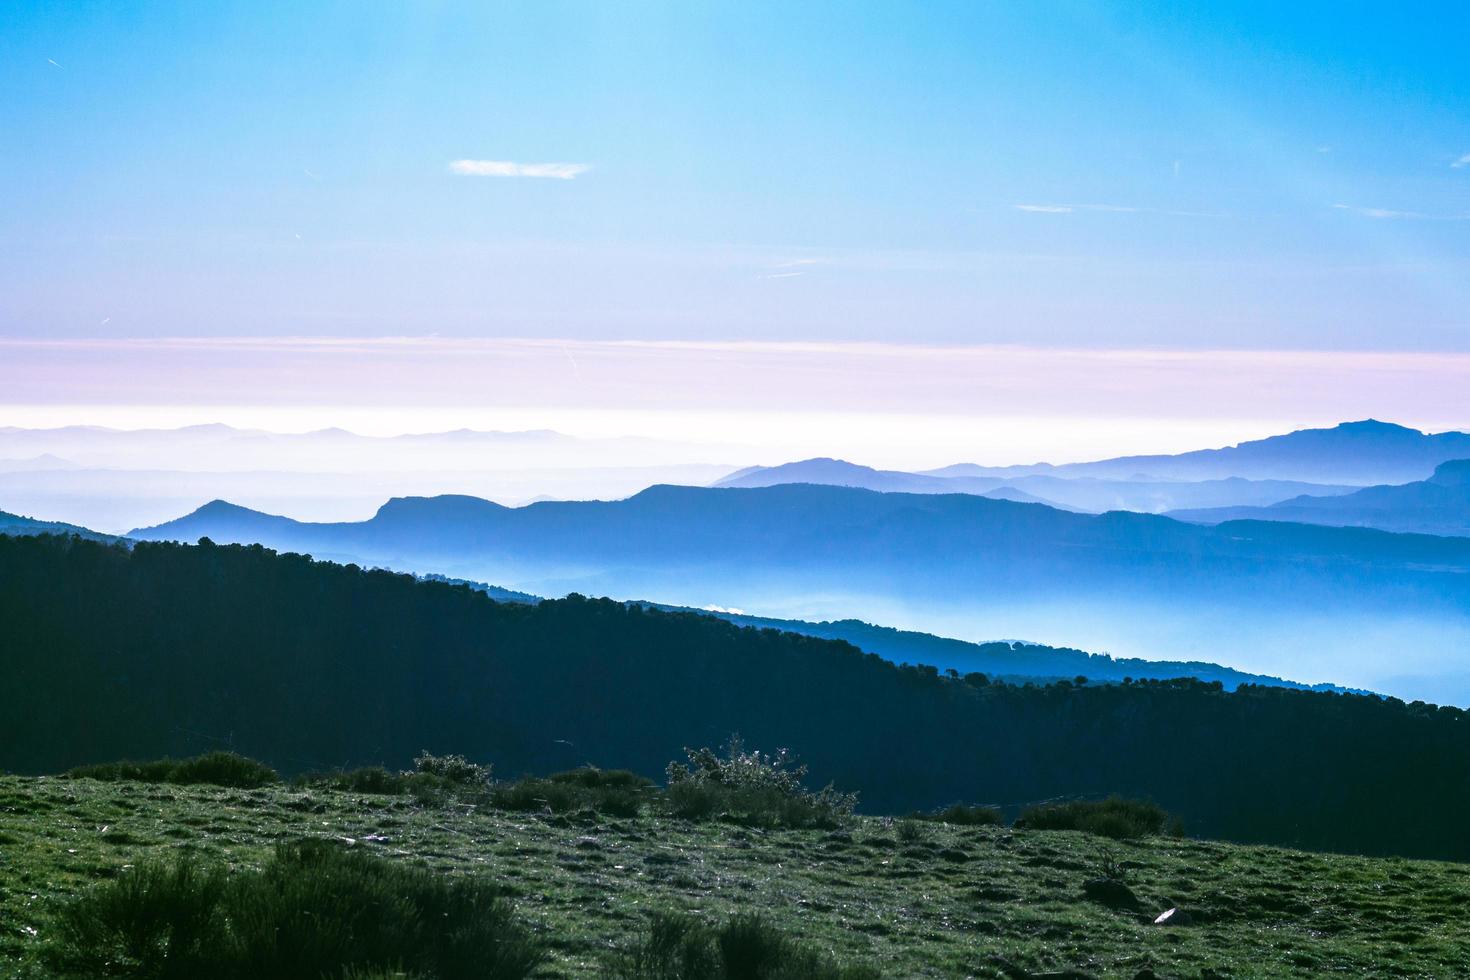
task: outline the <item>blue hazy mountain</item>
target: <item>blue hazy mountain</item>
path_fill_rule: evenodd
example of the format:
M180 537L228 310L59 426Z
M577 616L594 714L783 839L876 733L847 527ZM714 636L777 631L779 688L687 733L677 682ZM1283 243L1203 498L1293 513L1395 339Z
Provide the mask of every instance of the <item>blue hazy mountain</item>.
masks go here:
M1282 521L1335 526L1368 527L1391 531L1463 536L1470 536L1470 458L1440 464L1429 479L1406 484L1373 486L1343 496L1321 497L1305 495L1264 507L1233 507L1176 511L1170 515L1179 519L1211 524L1240 519Z
M1228 592L1233 579L1285 572L1307 584L1351 580L1364 569L1402 573L1470 570L1470 541L1346 528L1307 527L1273 522L1232 522L1210 528L1159 516L1118 512L1096 515L1070 513L1039 505L965 495L885 493L851 488L797 484L747 490L657 486L620 501L548 501L515 508L468 496L394 498L366 522L306 523L215 501L176 521L131 532L138 539L261 543L275 548L418 565L448 558L554 564L571 563L671 571L682 568L748 569L755 574L793 569L836 580L877 574L902 589L910 577L930 588L965 590L973 583L1022 583L1042 577L1066 585L1125 572L1136 580L1199 581Z
M1228 691L1245 684L1319 690L1345 690L1333 684L1303 684L1270 675L1248 673L1208 662L1156 661L1119 657L1020 641L974 642L882 626L855 619L814 622L754 616L722 611L700 610L650 603L641 604L671 611L688 611L712 615L738 625L845 641L862 650L900 664L925 664L962 673L981 672L993 679L1014 683L1040 683L1084 677L1093 682L1120 682L1124 680L1190 678L1219 683ZM497 590L490 586L487 591L493 598Z
M924 475L947 477L1087 476L1108 479L1212 480L1230 477L1365 486L1426 479L1441 462L1470 457L1470 433L1452 431L1432 434L1395 424L1369 419L1322 429L1308 429L1216 449L1199 450L1175 455L1142 455L1060 465L1041 464L995 468L963 463L928 472Z
M968 493L995 498L1047 504L1060 509L1099 513L1114 509L1156 513L1175 509L1269 504L1303 495L1325 495L1351 492L1357 487L1278 480L1251 480L1239 477L1194 481L1146 479L1133 480L1039 474L999 476L941 474L961 467L931 473L879 470L841 460L818 458L767 467L748 467L717 482L714 486L750 488L799 483L862 488L884 492L934 493Z
M1470 666L1464 662L1470 627L1470 539L1260 521L1237 521L1207 526L1125 511L1093 515L964 494L912 494L801 484L752 489L657 486L619 502L543 502L514 509L468 496L392 499L366 522L306 524L217 502L175 522L134 532L139 538L253 543L338 561L479 580L546 596L577 592L700 607L713 604L808 621L859 617L938 634L1010 637L1152 659L1212 661L1245 670L1455 703L1470 703Z
M876 625L855 619L815 622L762 617L730 612L648 602L644 606L713 616L743 626L792 632L826 639L840 639L897 663L922 663L966 673L979 671L999 680L1040 683L1083 676L1098 682L1189 677L1205 681L1217 681L1230 691L1244 683L1318 690L1344 690L1332 684L1306 685L1269 675L1247 673L1207 662L1148 661L1015 641L972 642ZM0 512L0 534L76 534L93 540L110 541L119 539L74 525L36 520ZM217 502L201 512L228 520L232 516L241 519L229 533L250 536L265 528L280 529L288 519L276 517L261 521L251 521L252 511ZM430 573L419 576L422 580L467 585L500 602L531 604L542 602L544 597L479 582Z
M1126 680L1191 678L1220 684L1229 691L1246 684L1304 689L1341 691L1346 689L1330 684L1307 685L1269 675L1247 673L1207 662L1153 661L1113 656L1019 641L974 642L877 625L856 619L815 622L757 616L731 611L635 601L629 604L670 612L683 612L716 617L740 626L846 641L859 649L899 664L924 664L965 674L979 671L991 679L1012 683L1045 683L1082 677L1094 682L1121 682ZM536 604L545 598L473 581L426 574L421 579L468 586L502 602Z
M105 541L117 540L112 536L102 534L80 526L59 522L41 520L0 511L0 534L19 535L51 534L62 535L77 535L94 540Z

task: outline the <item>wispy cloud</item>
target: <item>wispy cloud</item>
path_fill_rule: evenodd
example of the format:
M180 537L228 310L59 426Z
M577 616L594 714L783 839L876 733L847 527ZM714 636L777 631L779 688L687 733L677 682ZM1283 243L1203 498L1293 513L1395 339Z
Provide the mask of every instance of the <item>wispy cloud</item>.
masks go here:
M1225 215L1214 212L1200 212L1107 204L1012 204L1014 209L1026 212L1053 214L1069 214L1077 212L1122 213L1155 214L1190 217L1221 217Z
M520 163L512 161L462 159L450 162L449 170L457 175L491 177L530 177L570 180L592 169L590 164L557 162L541 163Z
M1462 168L1470 166L1470 153L1466 153L1451 163L1451 168Z
M768 269L777 270L763 273L756 277L760 279L778 279L793 278L803 276L814 267L818 267L829 264L831 260L824 257L803 257L777 262L770 265Z
M1371 207L1365 207L1339 203L1331 205L1333 209L1345 211L1365 217L1375 219L1423 220L1427 221L1457 221L1470 220L1470 214L1432 214L1414 211Z

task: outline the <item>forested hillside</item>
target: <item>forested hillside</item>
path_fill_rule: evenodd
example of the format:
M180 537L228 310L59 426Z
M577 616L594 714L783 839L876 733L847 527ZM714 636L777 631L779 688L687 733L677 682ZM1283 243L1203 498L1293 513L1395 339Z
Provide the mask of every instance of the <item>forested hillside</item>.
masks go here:
M1194 681L1019 687L894 665L842 642L737 627L715 618L573 597L534 605L497 603L470 588L333 565L255 547L138 544L132 550L72 538L0 536L0 767L32 774L121 756L150 757L225 744L290 771L378 761L401 767L420 749L460 752L495 764L499 772L545 771L587 762L656 774L687 745L718 743L737 730L751 746L788 746L810 764L814 779L859 791L867 811L896 812L962 801L1009 804L1067 795L1150 795L1200 835L1376 853L1468 857L1462 814L1470 798L1470 724L1461 710L1359 696L1247 687L1232 693Z

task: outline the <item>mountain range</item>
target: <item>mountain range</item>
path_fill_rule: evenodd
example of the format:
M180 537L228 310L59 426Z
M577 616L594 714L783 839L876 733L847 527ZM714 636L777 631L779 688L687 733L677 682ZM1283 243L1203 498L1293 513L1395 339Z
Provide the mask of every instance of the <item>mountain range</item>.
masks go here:
M1365 488L1345 495L1327 497L1304 495L1263 507L1230 507L1172 511L1170 515L1181 520L1209 523L1237 520L1271 520L1335 526L1369 527L1392 531L1461 536L1470 535L1470 458L1441 463L1429 479L1400 485L1383 485Z
M62 522L46 521L0 511L0 534L23 536L47 534L64 536L75 535L92 540L103 541L117 540L114 536L98 533L87 528Z
M1470 434L1455 432L1432 434L1390 423L1366 420L1323 429L1306 429L1228 447L1167 455L1144 455L1056 465L1046 463L998 467L964 463L918 472L876 469L836 459L820 458L735 471L713 485L746 488L798 483L856 487L887 492L930 493L967 493L1046 503L1054 507L1092 512L1124 510L1152 513L1221 508L1266 507L1296 498L1346 495L1363 486L1423 480L1441 463L1470 456Z
M1251 674L1212 663L1140 660L1018 641L973 642L871 624L857 619L815 622L756 616L724 609L698 609L636 600L628 604L663 611L712 616L743 627L774 630L845 642L898 664L923 664L958 673L983 673L991 679L1011 683L1046 683L1084 678L1090 681L1123 682L1132 680L1189 678L1219 683L1228 691L1245 684L1325 691L1346 690L1331 684L1306 685L1269 675ZM531 604L547 601L541 597L467 580L453 580L437 575L426 575L419 578L468 586L500 602Z
M1433 434L1396 424L1369 419L1318 429L1306 429L1231 446L1172 455L1138 455L1071 464L992 467L961 463L925 473L942 477L1051 475L1126 480L1149 479L1200 481L1237 477L1255 480L1281 480L1365 486L1425 479L1439 463L1470 456L1470 433L1450 431Z
M861 488L884 492L931 493L966 493L994 498L1043 503L1059 509L1096 513L1117 510L1157 513L1188 507L1211 507L1273 503L1299 495L1324 495L1352 492L1356 487L1281 480L1251 480L1235 477L1195 481L1148 479L1101 479L1096 477L1031 474L1008 476L944 475L875 469L841 460L818 458L773 466L746 468L715 482L714 487L751 488L800 483Z
M1270 675L1249 673L1207 662L1155 661L1112 656L1018 641L972 642L871 624L857 619L815 622L754 616L721 609L698 609L661 603L631 602L645 608L710 616L750 628L774 630L827 639L839 639L898 664L921 663L964 673L981 672L995 679L1016 683L1046 683L1083 677L1100 683L1130 680L1188 678L1220 683L1229 691L1246 684L1317 690L1345 690L1333 684L1307 685ZM77 535L90 540L128 545L130 541L72 525L40 521L0 512L0 534L16 536L49 535ZM534 604L547 601L544 597L479 582L430 573L416 576L421 580L469 587L499 602Z
M546 502L513 509L471 497L392 499L366 522L308 524L216 501L177 521L132 532L138 539L254 543L340 561L486 580L541 595L582 592L700 607L716 604L803 620L865 618L947 635L1032 636L1055 643L1157 659L1214 661L1242 669L1457 702L1470 700L1470 669L1459 656L1470 634L1470 540L1262 521L1235 521L1209 526L1126 512L1090 515L964 494L910 494L799 484L746 490L659 486L613 502Z

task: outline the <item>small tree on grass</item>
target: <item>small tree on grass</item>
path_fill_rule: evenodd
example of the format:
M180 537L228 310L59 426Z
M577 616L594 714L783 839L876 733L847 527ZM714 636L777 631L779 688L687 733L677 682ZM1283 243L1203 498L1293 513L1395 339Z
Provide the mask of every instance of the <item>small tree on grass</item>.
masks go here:
M857 794L838 792L831 784L814 793L803 785L808 767L797 764L786 748L771 754L747 749L737 735L729 741L723 754L708 748L686 749L687 762L671 762L667 768L669 805L676 815L696 819L728 818L743 823L776 826L833 826L850 816L857 802Z

